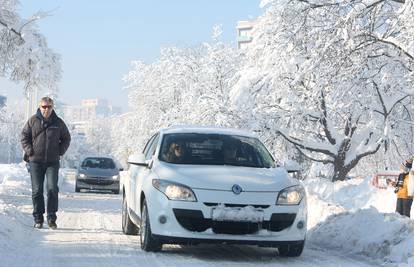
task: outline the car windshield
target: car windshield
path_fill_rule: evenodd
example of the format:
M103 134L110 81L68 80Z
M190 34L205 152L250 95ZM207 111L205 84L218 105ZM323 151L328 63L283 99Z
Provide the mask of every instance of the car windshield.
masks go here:
M198 165L228 165L249 167L262 168L276 167L273 158L261 142L257 138L233 135L215 134L187 133L178 133L176 134L168 134L164 135L160 150L159 159L168 163Z
M81 166L83 168L91 168L110 169L115 169L115 165L114 161L110 158L92 157L88 157L90 158L85 158Z

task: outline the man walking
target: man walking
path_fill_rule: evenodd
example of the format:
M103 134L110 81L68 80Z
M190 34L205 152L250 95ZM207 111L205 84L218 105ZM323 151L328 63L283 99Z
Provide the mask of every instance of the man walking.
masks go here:
M67 127L62 119L57 116L53 109L54 105L53 100L48 97L44 97L40 100L40 104L36 114L29 119L23 128L21 142L23 149L29 160L32 189L33 212L34 220L34 227L39 229L43 227L45 207L43 192L45 176L46 176L47 200L47 220L48 224L51 229L56 229L56 213L58 209L58 173L60 165L59 161L69 147L71 138Z

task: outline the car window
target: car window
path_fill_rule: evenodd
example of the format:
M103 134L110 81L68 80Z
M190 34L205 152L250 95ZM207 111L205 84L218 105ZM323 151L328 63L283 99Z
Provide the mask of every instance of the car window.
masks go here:
M144 148L142 152L144 155L147 153L156 135L156 134L154 135L149 139Z
M153 141L149 147L149 148L146 154L145 153L145 158L148 160L149 159L154 155L158 142L159 138L159 134L157 134L153 140Z
M233 135L213 134L187 133L180 133L178 134L168 134L164 135L160 151L158 158L162 161L177 164L191 164L214 165L229 165L250 167L265 168L276 167L273 158L261 142L257 138Z
M91 168L110 169L115 169L116 167L115 163L114 163L113 159L109 158L95 157L88 157L83 160L81 167L84 168Z

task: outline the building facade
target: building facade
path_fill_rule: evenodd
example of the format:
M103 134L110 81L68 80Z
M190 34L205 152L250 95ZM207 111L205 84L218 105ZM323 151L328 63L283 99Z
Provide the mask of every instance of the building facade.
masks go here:
M64 106L63 109L64 118L69 121L74 122L87 122L94 119L99 118L103 118L121 114L121 108L117 107L111 106L106 99L84 99L81 101L81 105L77 106L67 105Z
M252 35L256 21L250 20L248 21L238 21L236 28L237 32L237 45L238 49L243 49L247 47L252 41L253 40Z
M110 105L106 99L84 99L81 101L81 105L77 106L67 105L63 106L62 110L63 114L63 118L72 126L75 131L81 134L85 133L85 128L89 123L89 122L99 118L104 118L113 116L121 114L122 111L120 107L115 107Z

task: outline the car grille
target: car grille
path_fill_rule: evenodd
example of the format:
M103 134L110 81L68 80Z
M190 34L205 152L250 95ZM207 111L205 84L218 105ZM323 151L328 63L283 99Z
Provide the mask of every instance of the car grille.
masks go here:
M221 234L235 234L239 235L248 234L254 234L262 229L277 232L281 231L291 226L296 218L296 214L292 213L273 213L269 221L264 221L260 223L248 222L217 221L214 221L210 219L205 219L201 211L200 210L172 209L177 220L182 227L190 231L201 232L211 228L214 233Z
M254 208L258 208L265 209L270 207L270 205L262 205L244 204L232 204L224 203L224 206L227 207L240 207L240 208L248 206L253 206ZM204 205L211 207L218 206L219 204L220 203L207 202L203 202Z
M81 180L85 183L95 185L112 185L114 182L115 181L111 179L111 180L103 178L93 177L89 177L86 179Z

